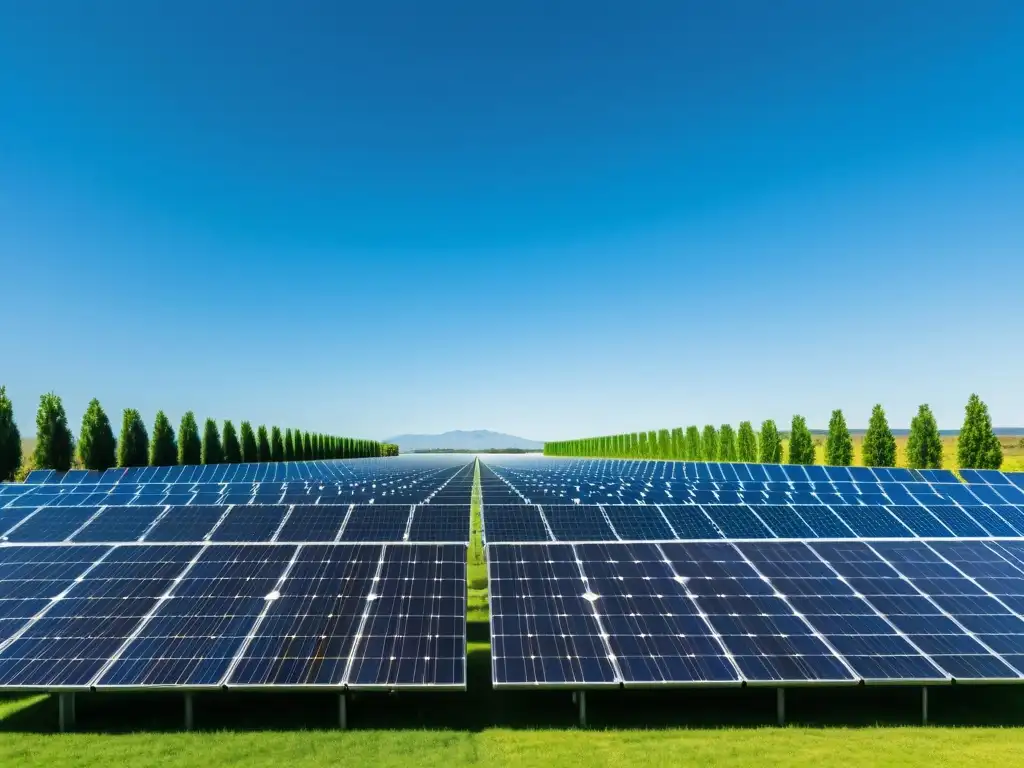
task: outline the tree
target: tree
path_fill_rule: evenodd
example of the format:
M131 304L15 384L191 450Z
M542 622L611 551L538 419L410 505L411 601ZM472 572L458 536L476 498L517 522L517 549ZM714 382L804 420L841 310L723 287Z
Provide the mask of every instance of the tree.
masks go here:
M760 463L778 464L782 463L782 442L778 430L774 421L769 419L762 422L760 437Z
M201 463L205 465L219 464L223 463L223 447L221 442L220 435L216 422L211 418L207 418L204 423L204 427L201 445Z
M692 425L687 428L685 438L687 456L687 460L692 461L698 461L702 460L702 445L700 432L697 427Z
M685 459L685 439L682 427L672 428L671 437L671 458L676 461Z
M67 423L67 418L61 399L52 392L41 396L36 422L37 430L37 439L34 455L34 463L37 469L52 469L63 472L70 470L73 453L73 439Z
M315 455L313 449L311 434L307 431L303 436L303 452L306 460L315 460Z
M256 463L258 460L258 448L254 431L248 421L243 421L240 425L240 442L242 463Z
M976 394L971 394L965 410L965 419L959 436L957 452L959 467L966 469L1000 469L1003 460L1002 447L993 429L990 415L987 406Z
M118 467L143 467L148 465L149 459L149 437L140 414L136 409L126 408L123 412L121 432L117 447Z
M301 431L297 429L293 432L294 449L293 450L296 461L302 461L306 460L304 441Z
M756 434L752 428L751 422L747 421L742 421L739 426L737 438L737 457L740 462L751 463L756 463L758 460L758 450Z
M154 466L171 466L176 464L178 459L178 451L172 426L165 413L161 409L156 415L150 446L149 465Z
M234 464L241 463L242 459L241 452L241 445L235 428L233 424L230 420L225 420L222 433L223 453L223 463Z
M701 439L701 450L704 460L709 461L717 461L719 453L719 443L717 430L709 424L704 427Z
M13 480L22 462L21 436L13 414L13 404L7 395L5 386L0 386L0 482Z
M183 415L178 432L178 464L183 465L198 465L201 460L201 441L196 420L193 411L188 411Z
M851 436L842 411L837 409L832 412L829 424L829 429L826 441L826 464L832 466L850 466L853 461L853 445Z
M88 470L103 471L114 466L117 459L115 440L110 422L98 400L94 398L90 402L83 417L78 447L79 457L82 467Z
M867 431L864 438L862 450L862 463L868 467L894 467L896 463L896 443L888 424L884 410L880 404L876 404L873 408Z
M638 458L647 458L649 454L648 440L646 432L640 432L638 435Z
M280 462L285 460L285 453L283 440L281 431L279 427L273 426L271 430L270 443L270 450L271 460L275 462Z
M295 460L295 454L292 430L290 428L286 428L283 438L284 461L290 462Z
M267 429L264 425L260 425L257 429L257 461L262 462L267 462L271 461L271 453Z
M928 404L922 404L919 408L917 415L912 419L910 433L907 444L906 453L907 466L916 469L941 469L942 461L943 447L936 420Z
M733 462L737 461L737 457L736 434L732 426L728 424L723 424L719 431L719 451L718 460L724 462Z
M815 463L815 448L812 436L804 417L798 415L794 415L791 426L789 446L789 464L811 465Z

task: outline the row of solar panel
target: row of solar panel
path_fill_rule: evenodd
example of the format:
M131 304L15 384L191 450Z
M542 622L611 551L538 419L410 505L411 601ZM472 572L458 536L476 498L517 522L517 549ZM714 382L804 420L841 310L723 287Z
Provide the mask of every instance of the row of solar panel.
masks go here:
M990 506L916 505L880 506L828 505L619 505L518 505L500 506L484 504L482 516L484 543L564 541L568 542L751 539L875 538L1024 537L1024 507L1009 505Z
M861 482L917 482L954 483L959 481L950 470L921 470L902 468L838 467L833 466L696 462L645 462L642 466L631 462L611 460L599 461L589 460L513 459L502 458L490 463L499 476L525 480L532 474L554 478L563 477L599 482L611 478L642 478L648 480L734 481Z
M83 470L60 472L53 470L35 470L27 476L26 483L75 485L162 482L274 482L318 480L345 481L366 478L376 478L420 472L456 471L469 465L464 457L416 457L400 459L305 461L294 462L113 468L102 472Z
M319 546L76 546L8 547L0 549L0 688L41 689L164 686L195 688L228 686L465 687L466 557L463 545L337 545Z
M1020 681L1024 675L1024 541L871 542L665 544L521 545L491 546L488 550L493 681L496 686L632 686L892 682Z
M962 484L932 485L923 483L905 484L864 484L838 483L834 484L802 484L801 488L785 488L785 484L763 484L759 487L729 488L648 489L638 493L615 493L606 491L586 493L574 492L540 492L523 489L522 496L531 503L627 503L734 503L853 504L876 505L926 503L947 504L1024 504L1024 490L1011 486L966 485Z
M0 541L12 543L157 542L450 542L468 543L470 530L470 505L273 505L251 506L212 505L208 506L48 507L0 510Z

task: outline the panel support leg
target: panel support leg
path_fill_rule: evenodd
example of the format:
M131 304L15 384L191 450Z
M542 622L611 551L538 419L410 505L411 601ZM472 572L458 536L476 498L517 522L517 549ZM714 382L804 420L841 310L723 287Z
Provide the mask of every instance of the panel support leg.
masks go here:
M923 686L921 690L921 707L922 725L928 725L928 687Z
M579 691L576 697L578 706L579 718L579 725L582 727L586 727L587 723L586 704L586 700L585 691Z
M194 727L193 693L184 693L184 727L186 731L191 731Z
M776 707L777 725L781 727L785 725L785 690L781 687L777 689L776 702Z
M75 727L75 722L76 718L74 693L60 693L58 696L58 726L61 733L67 732Z
M341 730L347 730L347 705L346 694L343 692L339 694L338 701L338 725Z

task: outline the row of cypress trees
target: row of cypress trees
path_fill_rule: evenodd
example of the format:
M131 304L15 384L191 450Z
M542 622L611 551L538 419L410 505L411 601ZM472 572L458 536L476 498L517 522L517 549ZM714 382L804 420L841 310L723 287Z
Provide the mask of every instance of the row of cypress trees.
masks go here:
M749 421L741 422L737 431L727 424L718 429L708 424L701 430L696 426L545 443L544 455L558 456L764 463L783 463L783 440L774 420L765 420L757 434ZM973 393L966 407L965 419L957 444L957 465L962 468L998 469L1002 463L1002 447L993 429L988 407ZM906 466L922 469L941 468L943 459L943 445L935 418L929 406L922 404L912 422L906 449ZM896 443L882 405L875 405L862 444L862 465L873 467L895 467L897 458ZM842 411L836 409L831 416L825 447L825 465L850 466L854 460L853 442ZM816 460L814 440L804 417L793 416L790 429L787 462L791 464L814 464Z
M158 411L151 436L138 410L127 408L123 413L119 439L115 439L111 422L97 399L93 399L84 413L77 446L72 435L61 399L52 392L41 397L36 419L37 439L32 461L35 468L67 471L74 463L75 453L82 468L101 471L116 466L123 467L270 462L302 460L359 458L398 455L397 446L376 441L326 435L259 425L255 431L249 421L242 421L238 431L231 421L224 421L222 431L213 419L206 419L201 433L194 413L190 411L183 415L176 434L164 411ZM0 387L0 481L13 479L22 461L21 437L13 416L13 407L4 387Z

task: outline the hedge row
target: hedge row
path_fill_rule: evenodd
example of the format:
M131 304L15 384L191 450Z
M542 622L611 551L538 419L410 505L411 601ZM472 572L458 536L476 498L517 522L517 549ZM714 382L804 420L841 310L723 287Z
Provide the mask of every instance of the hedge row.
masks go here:
M176 434L163 410L157 413L151 437L137 409L124 409L119 439L115 439L111 423L98 400L92 399L84 415L77 445L72 435L61 399L51 392L41 397L36 419L37 435L36 447L30 461L34 468L67 471L76 461L81 468L101 471L114 466L124 467L267 462L375 457L398 455L397 446L376 441L320 434L260 425L254 430L249 421L243 421L237 431L231 421L224 421L222 431L213 419L206 419L201 434L194 413L189 411L182 418ZM21 437L13 416L13 407L4 387L0 387L0 481L14 479L22 463Z
M708 424L701 430L694 426L545 443L544 454L553 456L765 463L783 463L783 438L773 420L765 420L757 434L749 421L741 422L737 431L727 424L718 429ZM993 429L988 407L973 393L968 402L957 446L957 463L960 468L998 469L1002 463L1002 447ZM908 467L922 469L941 468L943 447L936 421L928 405L922 405L912 420L906 453ZM896 444L882 407L875 405L862 445L862 462L865 466L891 467L896 465ZM853 460L853 442L842 411L836 409L831 416L825 451L825 463L834 466L849 466ZM815 464L815 445L803 416L794 416L791 424L787 459L790 464Z

